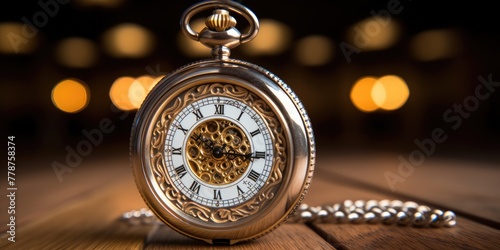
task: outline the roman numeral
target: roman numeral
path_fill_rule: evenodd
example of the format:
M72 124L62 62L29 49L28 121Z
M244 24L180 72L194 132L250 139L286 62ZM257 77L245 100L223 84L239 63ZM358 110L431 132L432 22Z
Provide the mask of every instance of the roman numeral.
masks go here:
M215 190L214 188L213 192L214 190L214 200L222 200L221 193L221 191L219 190Z
M243 190L237 185L237 189L238 195L240 195L244 194Z
M260 176L261 175L253 170L252 169L248 176L248 178L254 181L255 182L257 181Z
M194 181L193 182L190 187L189 189L197 194L199 194L200 186L200 184L198 182Z
M175 127L183 132L185 136L187 134L188 130L184 128L179 124L175 125Z
M266 156L265 152L257 151L256 151L253 157L253 158L257 158L257 159L261 158L265 158Z
M196 119L197 121L203 118L203 116L200 110L201 109L196 109L192 112L196 117Z
M215 113L213 114L218 115L216 114L220 115L224 115L224 104L216 104L214 105L215 107Z
M242 110L237 119L239 122L241 117L244 113L244 111L247 107L246 105Z
M180 179L187 173L186 169L184 165L182 165L174 169L179 179Z
M250 133L252 137L257 136L255 135L260 134L260 130L258 129Z
M182 147L176 148L172 147L172 154L175 155L181 155L181 151Z

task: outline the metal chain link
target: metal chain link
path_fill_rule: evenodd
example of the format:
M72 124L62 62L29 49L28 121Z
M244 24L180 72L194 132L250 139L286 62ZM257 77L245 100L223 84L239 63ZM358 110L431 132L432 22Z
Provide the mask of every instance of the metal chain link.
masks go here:
M121 215L120 220L121 220L128 223L128 224L136 226L141 225L161 224L162 222L159 220L157 218L151 210L144 208L139 209L141 210L132 210L125 212Z
M420 205L412 201L403 202L399 200L371 200L367 201L361 200L354 201L346 200L344 202L331 205L313 207L306 204L301 204L295 213L289 217L288 222L293 223L331 223L340 224L345 223L362 224L360 223L374 224L381 223L387 225L391 225L396 224L402 226L429 227L451 227L456 226L457 222L455 213L451 211L445 211L437 209L432 209L428 206L424 205ZM157 223L162 224L149 209L144 209L128 211L122 214L121 220L125 221L132 225L148 225Z
M300 205L296 213L291 216L290 221L307 223L308 222L334 223L339 224L349 222L355 224L365 223L372 224L381 223L387 225L396 224L402 226L429 227L452 227L457 224L455 212L449 211L444 211L437 209L432 209L428 206L424 205L420 205L412 201L403 202L399 200L383 200L379 201L373 200L366 201L362 200L353 201L349 200L345 200L344 202L326 206L312 207L305 204Z

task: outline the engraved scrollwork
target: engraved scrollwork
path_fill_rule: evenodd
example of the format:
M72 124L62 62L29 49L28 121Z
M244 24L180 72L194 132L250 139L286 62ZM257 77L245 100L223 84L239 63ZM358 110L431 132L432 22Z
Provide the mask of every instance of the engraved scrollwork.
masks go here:
M155 178L159 186L169 201L187 214L204 221L210 221L218 223L231 222L236 221L254 214L265 205L265 203L274 197L276 188L282 181L282 174L286 165L286 140L283 128L273 111L266 103L266 102L244 88L235 85L227 84L214 83L196 86L184 92L170 102L160 115L154 122L155 125L151 134L150 153L150 161ZM233 207L221 208L212 208L201 205L191 200L179 191L172 181L166 170L164 145L167 129L173 125L172 122L179 112L190 104L198 100L215 95L226 96L237 100L244 103L250 107L262 117L270 130L274 145L273 164L270 175L265 184L253 197L242 203ZM232 132L226 131L224 133L238 133L234 130ZM244 138L237 138L237 140L244 140ZM232 179L226 179L229 183ZM246 151L242 151L239 153L246 153ZM191 152L187 151L188 156ZM196 155L197 151L192 153Z

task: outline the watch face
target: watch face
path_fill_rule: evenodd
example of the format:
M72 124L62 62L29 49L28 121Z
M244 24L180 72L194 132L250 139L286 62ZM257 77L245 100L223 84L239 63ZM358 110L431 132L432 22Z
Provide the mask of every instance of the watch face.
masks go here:
M180 92L165 105L163 111L156 121L155 129L151 136L151 148L154 156L151 160L156 178L156 183L167 200L172 203L184 213L196 219L218 223L233 222L257 213L274 195L273 188L282 181L281 175L286 163L286 141L282 127L276 115L269 105L255 94L243 87L231 84L215 83L207 83Z
M314 167L314 142L309 121L301 103L287 86L272 74L257 66L236 60L225 60L223 68L219 60L208 60L187 65L160 81L148 96L136 115L131 138L131 157L137 186L147 204L160 220L179 232L191 237L210 242L223 239L229 240L230 244L259 237L276 228L293 212L307 192Z
M247 206L240 206L248 202L255 203L256 194L261 193L272 171L280 171L274 165L274 138L283 136L273 132L268 126L266 120L277 121L275 115L263 101L245 89L234 85L214 83L198 86L183 93L175 100L180 104L166 109L164 116L173 117L170 121L164 124L166 133L163 154L165 165L157 166L164 170L162 178L169 179L172 191L185 198L173 201L181 207L187 207L184 212L198 216L197 210L203 211L201 219L208 219L212 218L217 222L242 218L235 213L243 213L247 215L258 210L249 211ZM223 218L220 214L228 215ZM284 149L284 145L277 145Z
M258 193L267 181L273 166L273 139L263 117L254 108L246 104L247 100L215 95L213 96L205 97L180 108L178 113L174 114L174 118L167 129L164 152L166 173L178 191L194 202L209 207L221 207L225 208L237 206L247 201ZM224 86L215 84L207 86L211 88L230 89L236 90L235 86Z

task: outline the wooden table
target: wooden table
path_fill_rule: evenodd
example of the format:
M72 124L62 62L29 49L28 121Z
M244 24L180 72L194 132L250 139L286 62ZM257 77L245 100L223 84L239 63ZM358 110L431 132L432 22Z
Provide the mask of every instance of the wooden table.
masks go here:
M458 215L458 225L453 228L420 228L364 224L317 224L287 223L271 233L254 241L227 247L233 249L468 249L500 249L500 166L483 163L429 158L402 181L395 183L393 192L383 174L391 172L397 174L400 161L395 154L355 154L333 155L326 151L318 153L317 166L310 191L304 202L313 205L331 204L348 199L354 200L389 199L412 200L455 211ZM0 242L0 249L177 249L218 248L183 236L164 226L153 225L131 226L118 220L123 211L145 207L135 185L127 154L102 157L96 154L86 159L70 173L65 174L62 182L58 181L50 166L50 161L32 161L32 164L46 164L37 172L19 171L16 198L16 243L7 240L5 218L2 214L2 234ZM3 212L8 205L3 197L1 207Z

